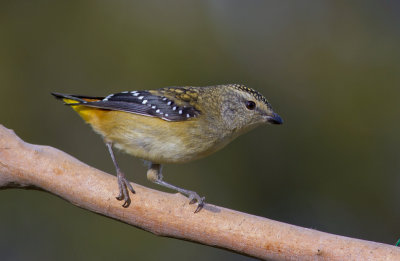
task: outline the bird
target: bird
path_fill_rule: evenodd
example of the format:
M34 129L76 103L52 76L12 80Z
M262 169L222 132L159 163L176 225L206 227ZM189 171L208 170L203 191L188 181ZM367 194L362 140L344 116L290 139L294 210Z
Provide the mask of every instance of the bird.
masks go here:
M268 100L260 92L241 84L225 84L219 85L198 87L192 86L174 86L151 90L145 90L125 91L102 97L66 94L53 92L51 94L62 101L73 109L103 138L116 170L119 189L119 195L115 198L123 202L123 207L129 207L131 202L129 191L134 195L135 191L118 164L113 151L113 147L148 162L147 176L148 180L165 187L176 191L187 196L191 205L197 202L196 214L204 207L205 197L200 197L196 192L173 185L164 181L162 173L162 164L185 163L205 157L219 150L239 136L258 126L268 124L282 124L283 120L273 109Z

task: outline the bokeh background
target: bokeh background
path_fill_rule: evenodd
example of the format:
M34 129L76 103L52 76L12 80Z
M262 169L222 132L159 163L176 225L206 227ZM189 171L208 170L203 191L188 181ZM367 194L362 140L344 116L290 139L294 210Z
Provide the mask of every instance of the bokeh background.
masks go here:
M27 142L54 146L101 170L114 174L114 168L102 140L71 110L49 95L51 91L99 96L126 90L152 89L174 85L202 86L229 83L243 83L262 92L285 121L284 125L261 127L239 138L223 150L205 159L183 165L167 165L163 172L167 181L197 191L211 203L301 226L342 235L393 244L400 238L400 123L399 119L400 71L400 4L396 1L55 1L3 1L0 5L0 123L13 130ZM2 190L0 194L0 251L2 260L249 260L252 259L222 250L173 239L162 238L118 222L75 207L59 198L44 192L19 190ZM132 181L155 188L145 177L145 168L140 160L119 153L117 157L123 169Z

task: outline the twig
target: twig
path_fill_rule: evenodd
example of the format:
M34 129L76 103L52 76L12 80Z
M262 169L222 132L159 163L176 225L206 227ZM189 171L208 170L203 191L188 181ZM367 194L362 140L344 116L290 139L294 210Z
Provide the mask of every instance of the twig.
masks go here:
M195 205L189 205L187 199L179 194L170 194L154 190L135 184L136 194L132 196L132 202L129 208L121 208L121 203L115 199L118 189L115 176L110 175L88 166L63 152L51 147L34 145L26 143L16 136L13 132L0 125L0 188L32 188L41 189L59 196L77 206L118 220L161 236L173 237L234 251L238 253L262 259L283 260L400 260L400 248L394 246L339 236L287 224L208 204L198 213L194 215Z

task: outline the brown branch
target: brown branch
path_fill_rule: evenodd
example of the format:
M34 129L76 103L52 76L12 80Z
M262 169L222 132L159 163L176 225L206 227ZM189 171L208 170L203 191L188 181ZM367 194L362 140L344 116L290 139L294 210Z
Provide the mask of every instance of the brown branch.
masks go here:
M122 208L121 203L115 199L118 189L115 176L110 175L95 169L60 151L51 147L34 145L23 142L13 132L0 125L0 188L10 188L21 187L42 189L59 196L77 206L113 218L158 235L178 238L233 251L246 255L263 259L284 260L400 260L400 248L384 244L344 237L295 226L239 212L208 204L198 213L194 215L195 205L189 205L187 199L179 194L170 194L154 190L135 184L136 193L129 208Z

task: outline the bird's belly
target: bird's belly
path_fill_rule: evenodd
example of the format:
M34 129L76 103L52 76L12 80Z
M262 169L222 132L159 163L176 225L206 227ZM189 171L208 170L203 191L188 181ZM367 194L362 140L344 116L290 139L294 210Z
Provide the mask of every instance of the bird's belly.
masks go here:
M159 139L153 139L146 137L148 138L140 138L136 140L130 140L130 143L116 141L114 144L116 147L136 157L157 163L182 163L194 160L199 158L199 151L191 151L190 149L183 145L181 141L176 139L172 140L165 140L161 142Z
M111 142L118 148L133 156L156 163L182 163L191 161L208 155L218 149L219 143L215 138L205 135L198 126L196 122L169 122L159 119L133 115L134 114L124 114L130 118L125 121L120 119L114 120L110 117L113 122L109 125L113 128L99 130L95 128L96 131L101 133L104 138L107 142ZM129 124L122 124L125 122L129 122Z

